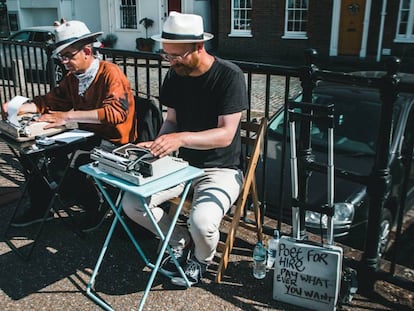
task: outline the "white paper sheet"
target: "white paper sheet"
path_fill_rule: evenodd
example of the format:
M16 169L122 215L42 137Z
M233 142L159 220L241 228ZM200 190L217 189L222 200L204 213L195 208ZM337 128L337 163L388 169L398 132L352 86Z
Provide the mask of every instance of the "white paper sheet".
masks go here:
M18 95L17 95L10 100L7 105L8 121L13 124L17 126L20 126L17 116L18 111L21 105L29 100L29 98Z
M92 136L95 134L92 132L87 131L78 129L74 129L69 131L68 131L55 135L51 137L49 137L57 142L68 143L69 143Z

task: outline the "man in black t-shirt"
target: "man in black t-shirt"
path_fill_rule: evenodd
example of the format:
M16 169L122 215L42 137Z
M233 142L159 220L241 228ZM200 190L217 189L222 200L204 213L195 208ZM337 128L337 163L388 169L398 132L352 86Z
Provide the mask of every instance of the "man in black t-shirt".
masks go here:
M240 122L243 110L247 109L248 102L244 75L240 68L232 63L210 55L205 49L204 42L212 38L212 34L204 33L202 17L195 15L172 12L164 24L163 33L152 38L163 43L163 58L170 62L171 67L164 80L160 96L161 103L168 108L166 118L155 141L141 143L140 146L149 148L154 155L162 157L178 150L179 156L194 166L204 169L205 174L194 180L192 185L194 192L192 206L188 222L188 229L180 227L175 228L170 242L191 284L197 283L208 265L213 259L219 239L219 228L221 220L238 196L241 189L243 178L239 165L241 148L240 129ZM150 197L148 204L163 233L167 231L170 221L167 215L159 205L164 202L179 195L183 189L183 184ZM138 199L132 194L127 193L123 200L124 211L132 220L156 233ZM176 276L172 278L173 285L186 286L182 277ZM164 270L170 270L171 258L167 257L163 263Z

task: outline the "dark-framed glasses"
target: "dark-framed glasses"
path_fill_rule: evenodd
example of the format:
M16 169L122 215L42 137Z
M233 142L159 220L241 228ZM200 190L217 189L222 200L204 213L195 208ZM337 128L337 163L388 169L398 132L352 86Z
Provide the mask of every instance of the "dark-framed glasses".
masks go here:
M166 52L162 51L160 54L161 57L165 60L170 62L172 61L176 62L180 62L190 54L194 52L195 50L196 49L191 49L193 50L190 50L181 55L173 54L164 53Z
M58 60L61 62L65 62L69 61L79 53L82 49L80 49L73 52L68 52L62 55L59 52L57 55Z

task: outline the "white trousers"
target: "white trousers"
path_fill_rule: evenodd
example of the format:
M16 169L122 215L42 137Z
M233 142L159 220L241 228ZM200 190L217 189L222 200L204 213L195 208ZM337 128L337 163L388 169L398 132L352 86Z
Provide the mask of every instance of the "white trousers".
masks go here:
M192 206L187 224L188 229L181 226L176 226L171 237L170 242L170 246L186 246L190 241L190 234L194 243L196 259L204 263L210 263L213 259L217 245L219 241L219 228L221 220L236 200L241 190L243 180L243 176L241 171L233 169L213 168L204 169L205 174L193 181L192 188L194 192ZM180 195L185 186L181 184L172 188L160 192L147 199L147 203L162 232L166 234L170 226L171 222L167 214L159 205L164 202ZM122 204L125 214L135 222L157 235L156 231L145 211L139 199L133 193L126 193L123 198Z

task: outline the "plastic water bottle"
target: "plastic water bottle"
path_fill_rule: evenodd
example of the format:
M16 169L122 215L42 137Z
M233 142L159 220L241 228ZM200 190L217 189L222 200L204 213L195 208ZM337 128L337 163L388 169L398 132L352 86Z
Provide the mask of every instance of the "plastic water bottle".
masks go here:
M253 276L257 279L261 279L265 278L266 274L266 253L267 253L266 249L260 241L259 241L254 248L253 253L253 263L254 261L253 268Z
M274 230L274 234L272 238L269 240L268 244L267 263L267 268L270 269L273 267L276 259L277 251L279 243L279 232L278 230Z

